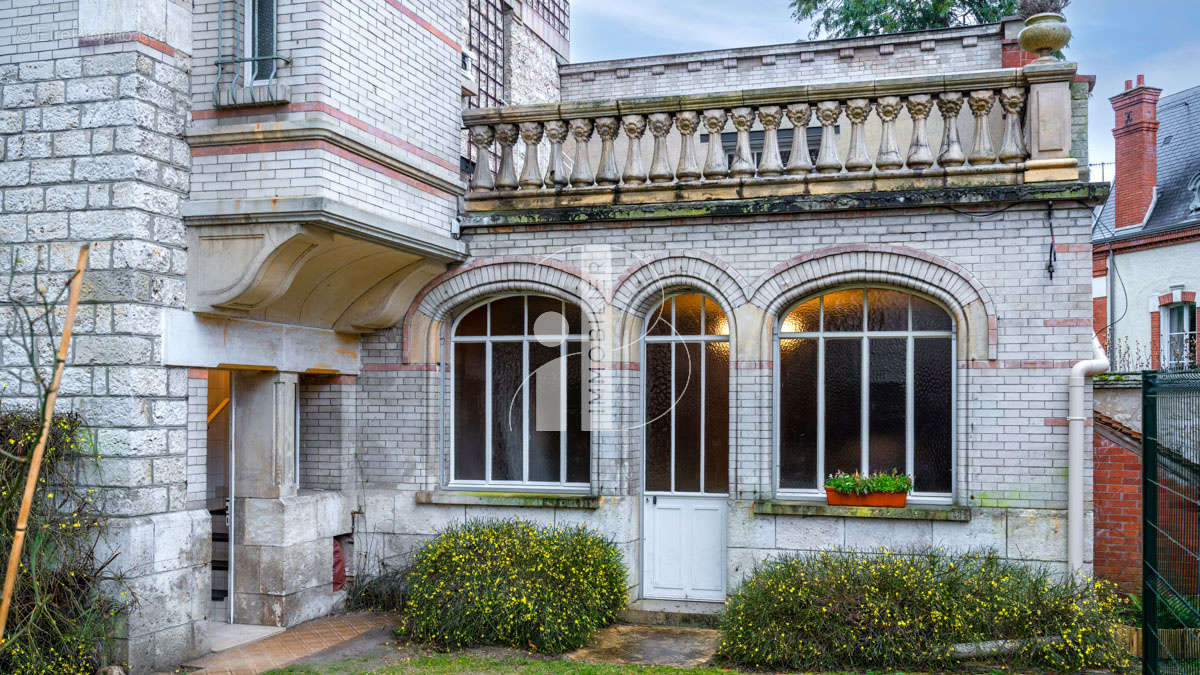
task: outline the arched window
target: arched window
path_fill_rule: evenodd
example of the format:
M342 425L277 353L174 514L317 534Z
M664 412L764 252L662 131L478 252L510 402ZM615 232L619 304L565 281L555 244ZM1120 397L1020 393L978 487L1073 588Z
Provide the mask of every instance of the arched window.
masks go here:
M698 294L685 294L669 298L649 315L645 341L644 375L645 389L645 490L649 492L723 494L728 492L729 362L729 324L725 313L713 300Z
M583 487L589 482L590 435L584 393L587 380L586 332L580 307L554 298L530 295L499 298L474 308L462 315L452 330L452 442L451 475L453 483L511 486L516 485Z
M914 492L947 497L952 492L954 327L953 318L937 304L918 296L889 289L861 288L833 292L805 301L785 313L778 330L778 486L781 491L820 490L823 476L837 471L886 472L894 470L914 476Z

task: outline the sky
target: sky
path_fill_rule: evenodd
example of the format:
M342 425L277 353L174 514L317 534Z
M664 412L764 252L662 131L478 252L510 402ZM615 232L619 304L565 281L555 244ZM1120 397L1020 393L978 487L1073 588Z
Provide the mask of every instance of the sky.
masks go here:
M1144 73L1148 85L1162 88L1165 96L1200 84L1200 2L1193 0L1074 0L1065 12L1074 37L1065 55L1079 64L1079 73L1098 76L1089 107L1089 150L1091 163L1113 161L1113 112L1107 98L1120 92L1124 82ZM790 42L808 37L809 27L793 21L787 0L571 0L571 61L578 62Z

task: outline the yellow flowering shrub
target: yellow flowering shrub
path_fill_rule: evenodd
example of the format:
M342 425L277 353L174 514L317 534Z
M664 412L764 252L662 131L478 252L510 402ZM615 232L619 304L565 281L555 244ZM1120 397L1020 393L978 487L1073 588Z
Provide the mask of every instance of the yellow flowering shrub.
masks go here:
M994 662L1059 670L1118 669L1128 665L1128 657L1112 631L1124 601L1109 583L1063 581L1044 569L1003 560L993 553L951 555L936 551L901 553L883 550L870 553L832 552L786 555L760 565L730 597L722 626L721 656L734 664L753 668L786 670L871 669L944 669L955 661L954 645L1011 639L1010 653L987 657Z
M46 674L93 674L104 661L109 639L117 627L121 605L101 588L118 588L120 583L105 571L107 561L95 559L95 549L102 527L94 490L77 487L75 480L81 462L94 453L81 419L74 414L54 416L30 516L4 641L0 643L0 672L19 675ZM42 416L34 412L12 410L0 412L0 546L5 564L9 555L29 465L26 459L32 452L40 432Z
M595 630L610 623L626 602L625 572L620 552L614 543L583 527L558 528L514 520L472 521L447 529L416 552L406 575L407 598L399 633L410 640L450 650L479 645L504 645L553 655L583 646Z

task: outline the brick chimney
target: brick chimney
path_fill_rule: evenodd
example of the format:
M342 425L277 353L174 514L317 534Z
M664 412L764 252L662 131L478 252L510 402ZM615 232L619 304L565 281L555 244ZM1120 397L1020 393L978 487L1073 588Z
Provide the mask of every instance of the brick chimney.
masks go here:
M1156 116L1157 103L1162 89L1145 86L1144 75L1138 74L1136 87L1129 79L1125 83L1125 92L1109 98L1115 113L1115 126L1113 130L1115 141L1115 226L1119 228L1141 224L1152 202L1157 176L1157 132L1159 125Z

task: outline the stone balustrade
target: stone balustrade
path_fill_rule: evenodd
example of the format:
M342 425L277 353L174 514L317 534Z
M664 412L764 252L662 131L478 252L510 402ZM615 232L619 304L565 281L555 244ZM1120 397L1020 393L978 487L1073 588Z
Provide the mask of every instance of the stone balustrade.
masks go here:
M1071 156L1071 85L1075 63L1038 63L1021 68L709 94L588 101L469 110L462 116L477 157L498 156L498 161L477 161L468 194L469 210L621 202L684 201L758 196L1029 183L1078 180L1078 163ZM809 128L819 128L820 141L814 153L809 147ZM733 151L721 135L736 133Z

